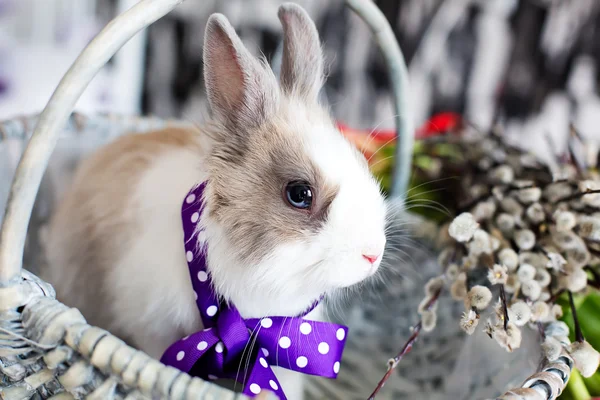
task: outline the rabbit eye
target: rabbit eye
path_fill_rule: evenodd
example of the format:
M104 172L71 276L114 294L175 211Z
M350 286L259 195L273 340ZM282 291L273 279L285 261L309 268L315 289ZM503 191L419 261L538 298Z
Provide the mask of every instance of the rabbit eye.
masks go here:
M285 194L284 194L286 202L291 206L298 209L310 209L312 205L313 199L313 191L308 183L301 181L292 181L287 184L285 188Z

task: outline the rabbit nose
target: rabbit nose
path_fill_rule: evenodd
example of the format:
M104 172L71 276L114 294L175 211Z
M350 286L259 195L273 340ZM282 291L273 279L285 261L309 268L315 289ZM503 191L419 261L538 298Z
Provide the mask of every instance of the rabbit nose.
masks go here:
M379 256L379 255L362 254L363 258L364 258L371 264L373 264L378 260Z

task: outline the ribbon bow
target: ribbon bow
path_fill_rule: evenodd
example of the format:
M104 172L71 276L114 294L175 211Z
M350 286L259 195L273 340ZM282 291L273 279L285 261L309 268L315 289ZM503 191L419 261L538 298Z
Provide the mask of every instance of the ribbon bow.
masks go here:
M243 393L252 397L267 389L272 391L281 399L287 399L272 369L272 365L304 373L331 378L337 377L347 333L347 327L331 323L305 320L301 317L272 317L243 319L236 308L232 305L220 302L213 290L206 266L206 246L202 240L203 231L197 228L203 208L203 193L206 182L188 192L182 207L182 215L186 256L196 300L205 329L173 343L162 356L161 362L203 379L234 379L245 384ZM315 302L303 315L311 311L319 302Z

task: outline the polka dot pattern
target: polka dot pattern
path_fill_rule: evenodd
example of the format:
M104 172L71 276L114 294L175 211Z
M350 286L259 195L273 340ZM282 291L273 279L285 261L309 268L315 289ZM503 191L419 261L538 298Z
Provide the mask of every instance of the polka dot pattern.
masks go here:
M213 316L217 314L218 308L214 305L210 305L206 310L206 314L209 316Z
M312 330L312 329L311 325L307 322L303 322L300 326L300 332L306 335L310 334Z
M273 323L271 319L269 318L263 318L260 323L263 328L267 328L267 329L271 327Z
M291 341L288 337L284 336L279 339L279 346L284 349L286 349L290 347L291 345Z
M218 353L223 353L224 349L224 346L222 342L218 342L216 346L215 347L215 351Z
M300 368L304 368L307 366L308 362L308 361L307 357L303 356L301 356L296 359L296 365Z
M208 246L201 216L204 207L203 200L204 183L188 193L183 202L181 212L184 234L184 249L197 306L205 329L190 335L174 343L166 350L161 359L163 363L189 373L201 359L201 377L212 380L221 378L232 379L244 379L243 393L252 397L267 389L273 391L281 399L287 399L271 367L276 364L280 367L309 374L332 378L337 377L348 328L336 324L305 320L301 317L266 317L259 319L243 319L235 307L221 302L213 291L210 273L207 268L206 254ZM248 367L239 371L236 365L227 365L227 360L239 359L247 345L255 339L258 350ZM316 308L317 301L303 315ZM220 329L212 329L218 323ZM256 332L252 338L249 332Z
M262 389L261 388L258 384L254 383L250 384L250 391L254 394L258 394L260 393Z
M329 347L328 343L324 342L320 342L322 343L319 343L318 348L319 353L324 355L328 353L329 351Z

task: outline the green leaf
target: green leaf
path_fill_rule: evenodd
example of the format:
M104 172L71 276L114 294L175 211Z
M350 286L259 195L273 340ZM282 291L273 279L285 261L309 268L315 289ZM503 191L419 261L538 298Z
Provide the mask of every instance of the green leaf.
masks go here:
M465 159L459 147L455 145L447 143L440 143L435 145L435 153L436 155L448 157L452 159L460 160Z
M582 376L580 374L576 369L573 369L570 378L569 382L563 393L559 398L562 400L570 399L575 400L591 400L592 398L586 386Z
M595 374L588 378L583 378L583 380L589 392L592 396L600 396L600 372L596 372Z
M577 307L578 317L584 336L589 343L596 349L600 349L600 295L597 293L590 293L589 295L585 296L584 301Z
M583 295L574 295L574 302L581 328L586 339L595 349L600 349L600 293L596 291ZM596 396L600 395L600 371L589 378L583 378L578 371L574 369L569 382L565 390L564 394L560 396L560 400L584 400L591 399L592 395ZM558 298L557 303L561 305L564 311L562 319L569 326L571 342L575 340L573 316L568 301L568 295L565 293Z

